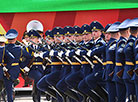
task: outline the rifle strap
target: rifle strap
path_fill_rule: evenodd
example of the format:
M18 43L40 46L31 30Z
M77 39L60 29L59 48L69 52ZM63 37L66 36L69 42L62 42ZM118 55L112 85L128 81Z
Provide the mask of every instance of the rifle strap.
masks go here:
M23 53L22 48L21 49L20 61L22 61L22 57Z
M5 53L5 46L3 50L2 62L3 63L4 63L4 59Z
M26 47L26 50L29 54L29 50L28 47Z

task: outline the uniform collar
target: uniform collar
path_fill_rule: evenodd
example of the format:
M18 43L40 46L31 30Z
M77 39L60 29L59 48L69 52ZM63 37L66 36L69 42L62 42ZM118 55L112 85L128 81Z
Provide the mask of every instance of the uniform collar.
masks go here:
M96 43L103 38L100 37L95 40L93 41Z
M85 43L83 39L79 44L83 45Z
M83 42L86 44L89 42L87 41L88 42Z
M111 41L116 40L118 39L112 38L110 38Z
M136 37L132 35L130 35L129 38L135 38L136 40Z
M118 39L112 38L111 37L107 44L109 44L114 41Z
M10 46L15 46L15 44L6 44Z
M124 37L122 37L121 35L120 40L124 40L127 41L128 39Z

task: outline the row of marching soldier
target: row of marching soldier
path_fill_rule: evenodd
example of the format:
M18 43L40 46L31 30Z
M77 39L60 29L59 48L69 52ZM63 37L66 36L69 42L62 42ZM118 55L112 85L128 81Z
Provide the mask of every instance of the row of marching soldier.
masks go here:
M40 102L41 98L41 92L44 92L50 96L52 102L138 102L138 70L137 66L138 62L137 47L138 22L138 18L133 19L125 19L122 23L116 22L112 24L108 24L105 28L97 21L93 21L90 25L86 24L82 25L82 27L77 26L71 27L72 26L67 26L63 28L59 27L56 27L51 30L47 30L45 33L46 37L43 37L43 26L38 20L33 20L28 23L26 32L24 34L23 43L17 41L18 32L14 29L10 29L5 35L5 40L3 35L0 41L0 51L1 55L0 74L1 81L4 82L4 86L7 94L7 98L8 102L13 102L13 85L15 81L18 77L20 72L21 71L30 78L34 80L33 93L33 102ZM8 40L8 44L4 45L6 39Z

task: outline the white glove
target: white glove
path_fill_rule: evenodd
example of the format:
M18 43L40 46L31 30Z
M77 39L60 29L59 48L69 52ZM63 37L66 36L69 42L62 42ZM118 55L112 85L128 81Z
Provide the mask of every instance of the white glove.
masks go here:
M39 55L39 57L43 59L43 56L44 52L40 52Z
M69 56L70 50L67 50L65 54L67 56Z
M93 51L89 50L87 53L87 56L91 57L91 52Z
M7 71L6 72L9 70L5 67L3 67L3 71Z
M52 49L49 54L50 56L54 56L54 50Z
M46 67L43 65L42 66L44 71Z
M38 53L34 53L34 57L39 57L39 54Z
M79 48L76 52L75 50L75 54L80 55L81 50Z
M61 51L59 53L58 51L58 56L62 57L62 54L65 52Z
M21 41L26 45L28 45L28 42L24 39Z
M41 52L39 53L34 53L34 54L35 57L39 57L43 59L43 54L45 53Z
M98 75L98 71L97 74L96 72L94 76L97 76Z
M31 71L30 70L30 68L26 67L23 69L27 72Z

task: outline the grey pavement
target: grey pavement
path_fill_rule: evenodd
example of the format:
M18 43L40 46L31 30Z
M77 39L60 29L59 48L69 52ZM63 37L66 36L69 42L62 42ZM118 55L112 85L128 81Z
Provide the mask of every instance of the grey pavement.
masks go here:
M21 95L19 96L20 95L16 96L15 101L13 102L33 102L32 97L30 96ZM41 97L41 102L52 102L50 101L46 101L45 98L46 97Z

